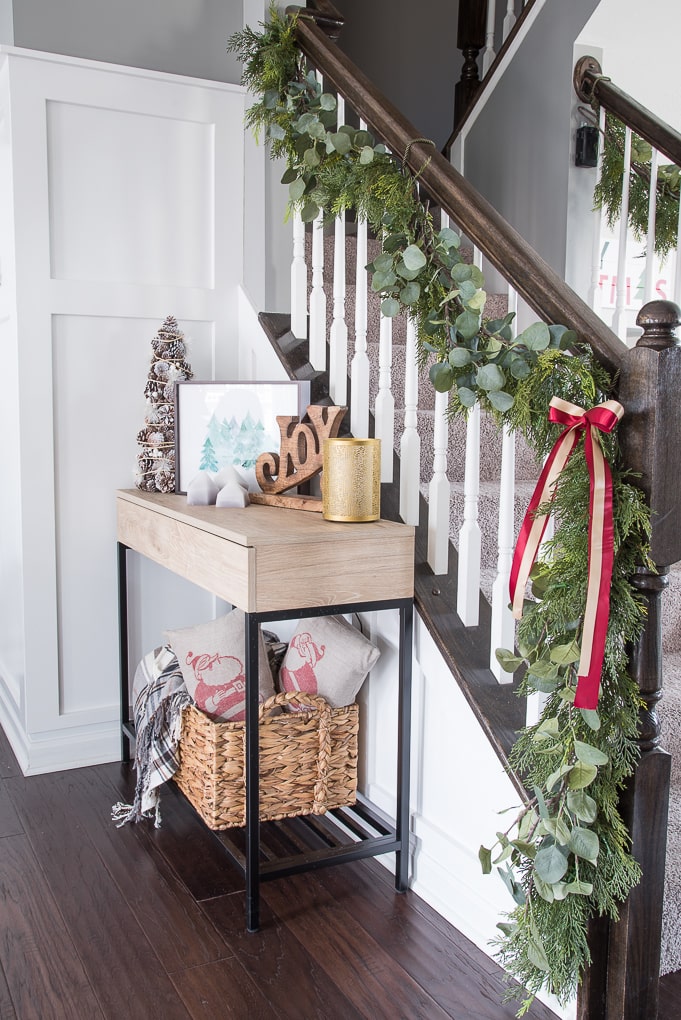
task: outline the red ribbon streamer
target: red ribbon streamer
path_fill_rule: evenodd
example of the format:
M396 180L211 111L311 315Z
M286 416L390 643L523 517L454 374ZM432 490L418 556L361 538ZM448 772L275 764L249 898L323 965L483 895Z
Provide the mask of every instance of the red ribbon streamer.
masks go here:
M595 709L597 705L609 614L610 588L614 554L614 539L612 505L612 482L610 468L603 455L597 432L611 432L623 415L623 407L618 401L609 400L587 411L555 396L550 403L549 420L566 426L546 461L525 516L515 549L510 577L510 593L515 619L521 618L526 585L548 521L548 514L537 514L538 507L553 501L557 479L573 452L580 436L585 433L585 452L590 480L588 548L588 579L577 687L574 705L580 708Z

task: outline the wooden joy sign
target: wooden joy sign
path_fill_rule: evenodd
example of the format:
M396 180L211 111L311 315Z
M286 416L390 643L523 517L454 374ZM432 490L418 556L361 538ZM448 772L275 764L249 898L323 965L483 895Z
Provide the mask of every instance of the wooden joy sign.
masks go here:
M318 512L322 511L322 500L316 497L283 495L288 490L311 479L322 471L323 463L323 441L328 438L336 438L347 407L312 405L307 407L307 421L300 421L299 416L277 416L280 433L280 453L268 452L261 454L256 461L255 472L257 481L263 492L249 494L250 502Z

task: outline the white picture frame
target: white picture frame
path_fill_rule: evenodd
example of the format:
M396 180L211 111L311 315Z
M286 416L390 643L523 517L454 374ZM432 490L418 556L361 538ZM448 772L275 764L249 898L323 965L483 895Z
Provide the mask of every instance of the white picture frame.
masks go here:
M309 403L310 385L308 381L269 381L245 382L189 380L175 383L175 491L185 495L188 485L199 472L205 470L214 475L227 465L234 466L247 482L250 491L260 491L255 478L255 461L262 452L280 452L280 432L276 419L278 415L294 415L302 418Z

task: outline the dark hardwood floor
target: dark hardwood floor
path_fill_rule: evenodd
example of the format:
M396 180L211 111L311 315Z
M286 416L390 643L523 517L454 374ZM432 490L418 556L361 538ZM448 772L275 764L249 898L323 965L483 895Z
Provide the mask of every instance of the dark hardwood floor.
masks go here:
M109 818L112 802L130 798L133 782L129 767L117 764L24 778L0 729L0 1020L91 1020L209 1018L320 1020L416 1020L499 1020L514 1017L516 1006L502 1003L505 982L498 968L414 894L396 895L389 872L376 861L353 863L263 884L262 931L253 935L244 931L243 879L225 857L220 845L170 783L162 798L163 826L157 830L146 824L115 829ZM287 853L307 839L300 821L263 825L267 853ZM681 982L678 975L664 980L660 1020L679 1017ZM554 1015L537 1002L527 1016L548 1020Z

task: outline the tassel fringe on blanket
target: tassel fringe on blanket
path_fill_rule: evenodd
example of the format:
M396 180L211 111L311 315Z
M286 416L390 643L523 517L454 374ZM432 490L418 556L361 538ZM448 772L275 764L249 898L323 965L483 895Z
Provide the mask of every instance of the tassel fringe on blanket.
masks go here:
M119 802L112 806L112 819L117 826L152 818L156 827L160 826L160 786L173 776L179 765L178 747L181 733L182 711L191 701L183 680L176 657L168 645L146 655L137 667L133 684L134 714L136 730L136 744L135 765L137 776L133 805Z

